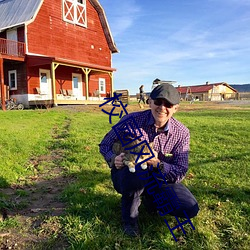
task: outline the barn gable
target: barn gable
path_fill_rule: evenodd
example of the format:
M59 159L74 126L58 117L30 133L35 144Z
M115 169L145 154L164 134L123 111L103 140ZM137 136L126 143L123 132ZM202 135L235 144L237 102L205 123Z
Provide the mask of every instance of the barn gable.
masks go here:
M45 0L0 0L0 32L4 30L22 25L27 24L34 20L37 13ZM101 24L111 52L114 53L118 52L118 50L112 36L107 20L104 10L100 4L98 0L88 0L91 4L96 10L99 16ZM70 21L70 17L72 20L72 12L76 11L79 14L76 14L76 19L78 16L78 24L85 23L82 26L86 27L86 24L80 14L85 11L84 8L81 8L74 10L70 4L77 2L73 0L62 0L62 5L65 16L67 21ZM77 5L82 5L78 1ZM70 14L66 15L67 11ZM87 0L83 0L84 3Z

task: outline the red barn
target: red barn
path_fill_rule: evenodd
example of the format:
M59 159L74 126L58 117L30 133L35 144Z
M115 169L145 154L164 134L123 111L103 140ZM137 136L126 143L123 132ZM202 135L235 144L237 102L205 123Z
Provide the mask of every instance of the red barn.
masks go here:
M116 70L111 66L112 58L112 53L118 52L111 33L104 11L98 0L0 0L0 79L2 103L9 98L13 98L27 106L44 103L56 104L79 104L96 103L112 93L113 93L113 72Z

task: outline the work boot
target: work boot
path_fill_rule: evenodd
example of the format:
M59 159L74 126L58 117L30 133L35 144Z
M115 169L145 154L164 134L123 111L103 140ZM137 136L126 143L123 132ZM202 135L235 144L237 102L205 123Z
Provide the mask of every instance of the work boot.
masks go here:
M149 214L153 216L157 215L158 214L157 212L157 208L153 205L152 204L144 195L142 198L142 204L144 205L145 209L147 212Z
M123 229L125 234L131 237L138 237L140 234L139 229L137 221L136 223L130 224L124 224Z

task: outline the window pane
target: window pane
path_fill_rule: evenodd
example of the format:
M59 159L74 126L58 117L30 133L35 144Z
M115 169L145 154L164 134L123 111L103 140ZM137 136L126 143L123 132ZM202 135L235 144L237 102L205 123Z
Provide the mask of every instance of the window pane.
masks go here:
M101 83L100 88L100 89L103 93L104 90L104 86L103 83Z
M45 73L41 73L41 83L47 83L47 74Z
M101 94L105 94L106 90L106 88L105 79L103 78L99 78L99 89Z
M16 87L15 78L15 73L11 73L10 76L10 88L15 88Z
M9 88L13 90L16 90L17 88L17 75L16 70L10 70L12 71L8 71L8 78Z
M78 77L73 77L73 82L74 88L78 88Z

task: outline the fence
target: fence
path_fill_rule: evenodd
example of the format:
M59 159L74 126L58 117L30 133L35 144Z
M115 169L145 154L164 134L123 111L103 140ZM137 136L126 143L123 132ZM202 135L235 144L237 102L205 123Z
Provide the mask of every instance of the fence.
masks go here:
M123 103L129 103L129 91L127 90L116 90L115 92L118 96L118 94L122 94L123 95L119 98L122 102Z
M250 92L240 92L238 93L239 95L238 100L250 100Z
M190 101L194 98L195 100L204 101L214 101L233 100L250 100L250 92L239 92L235 93L224 93L226 94L216 93L209 94L201 93L195 94L195 93L191 95L191 94L187 96L182 95L181 97L183 100Z

